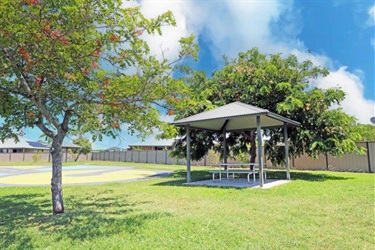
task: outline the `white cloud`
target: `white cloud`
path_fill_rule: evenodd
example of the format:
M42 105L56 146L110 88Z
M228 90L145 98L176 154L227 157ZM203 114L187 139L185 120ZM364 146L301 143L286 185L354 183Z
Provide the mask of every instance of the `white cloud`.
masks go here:
M369 20L368 18L368 23L370 26L374 26L375 24L375 5L371 6L368 10Z
M233 57L240 51L245 51L256 45L263 53L272 53L295 54L301 61L310 60L316 65L327 67L331 72L330 76L315 82L316 86L323 88L333 87L338 84L348 94L341 107L349 114L356 116L361 123L369 123L369 116L374 115L374 102L364 98L364 91L362 81L362 73L348 71L346 67L335 68L336 62L324 54L308 53L303 42L297 38L303 24L298 18L293 19L293 14L300 15L293 8L293 2L277 0L261 1L232 1L228 0L216 1L200 1L186 0L184 1L142 1L141 6L146 16L150 17L168 9L172 10L176 18L178 27L166 29L163 38L150 40L154 49L158 47L162 39L167 39L163 43L168 44L169 51L174 56L177 52L178 45L172 42L178 37L187 35L193 32L201 37L210 47L212 53L220 60L223 54ZM375 6L369 9L368 13L373 24L375 17ZM272 26L280 18L285 19L278 31Z
M142 36L148 43L152 54L157 56L160 60L163 56L171 61L178 57L179 47L180 49L179 42L180 38L190 36L195 31L188 25L187 18L191 14L187 11L191 10L190 1L123 1L123 6L126 7L133 6L131 7L139 6L143 15L147 18L154 18L170 10L175 18L178 25L177 27L169 26L165 26L161 28L162 36L159 36L156 32L153 36L145 33Z
M211 49L219 60L222 55L234 56L240 51L246 50L254 46L258 46L263 51L274 52L286 51L283 44L273 41L272 37L272 33L269 27L271 23L283 13L291 7L289 2L273 0L267 1L233 1L225 0L216 2L206 1L193 4L192 16L188 19L203 38L211 44Z
M375 102L372 100L368 100L364 98L364 87L361 80L360 76L353 73L348 72L346 67L341 67L335 71L331 71L331 73L328 77L317 79L312 83L317 87L324 89L335 87L339 87L346 92L346 96L344 100L341 105L347 113L356 117L360 123L366 124L370 124L370 118L375 115Z

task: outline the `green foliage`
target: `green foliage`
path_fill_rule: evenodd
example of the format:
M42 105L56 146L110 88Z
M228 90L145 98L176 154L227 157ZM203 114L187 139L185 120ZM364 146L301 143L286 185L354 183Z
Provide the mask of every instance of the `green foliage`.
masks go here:
M162 26L177 25L170 10L153 19L146 19L138 8L122 8L128 4L120 0L2 0L0 6L0 116L3 121L0 125L0 140L9 137L18 137L17 132L26 127L37 127L52 140L52 167L53 177L51 182L54 214L64 212L61 188L61 173L62 143L68 132L74 135L90 133L93 140L101 140L103 135L115 137L121 129L121 125L126 123L129 135L138 132L141 137L151 133L154 128L161 128L162 124L155 103L170 103L184 86L181 82L170 78L176 63L191 55L195 57L197 47L193 44L194 36L181 39L181 51L178 58L172 62L164 58L160 59L150 53L150 49L146 41L142 38L143 33L160 35Z
M207 164L208 166L212 166L220 163L220 155L213 150L209 150L207 156Z
M40 161L42 153L43 152L40 151L36 152L36 153L32 155L33 162L36 163Z
M90 153L92 151L92 147L91 142L87 139L82 137L76 138L78 139L73 140L73 143L78 145L82 147L78 149L73 149L74 153L82 154L86 155Z
M360 141L375 141L375 127L374 125L366 124L358 124L352 128L352 132L355 133L359 134L361 137Z
M239 54L237 59L227 60L225 65L220 69L214 72L210 78L201 72L185 70L186 76L184 80L189 87L190 92L183 102L178 103L175 109L176 119L182 118L191 115L236 101L239 101L257 106L286 117L300 122L301 126L297 128L287 128L291 144L290 153L297 156L305 152L311 156L315 156L320 153L329 153L335 156L340 156L347 152L364 153L363 149L356 146L354 142L359 139L358 134L351 132L351 128L355 123L355 118L344 113L341 109L332 107L344 99L345 94L342 90L335 88L324 90L310 87L309 82L313 79L327 76L329 72L324 68L314 66L310 61L299 62L296 56L290 55L285 57L280 54L264 55L255 48ZM192 158L196 160L200 159L211 149L222 150L219 145L214 145L213 141L222 142L222 135L217 133L192 131ZM267 155L272 161L280 163L284 158L284 149L278 145L284 142L284 138L282 128L272 130L265 130L265 134L271 138L267 143ZM244 133L230 133L227 139L229 152L236 154L242 154L249 151L249 132ZM175 156L185 156L185 131L182 127L178 132L182 139L177 142Z
M0 125L0 138L15 136L17 132L25 127L39 127L49 138L54 138L56 134L92 132L93 139L100 139L102 135L115 136L121 128L121 123L127 123L129 132L144 135L152 132L152 128L161 126L158 112L152 104L156 102L168 102L169 97L177 96L183 84L169 77L175 65L166 59L158 59L152 55L146 41L141 38L143 34L161 34L161 26L176 25L174 18L170 11L151 19L146 19L138 8L123 8L121 0L109 1L90 0L62 1L47 0L23 1L3 0L0 6L1 21L0 26L0 115L5 121ZM194 36L181 39L181 51L177 62L190 55L197 56L197 46L193 44Z

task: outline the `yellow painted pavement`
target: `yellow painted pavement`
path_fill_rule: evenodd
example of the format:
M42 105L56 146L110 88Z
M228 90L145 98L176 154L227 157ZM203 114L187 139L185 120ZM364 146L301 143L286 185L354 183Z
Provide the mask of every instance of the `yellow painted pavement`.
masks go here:
M153 171L143 170L119 170L108 172L104 172L104 169L96 170L73 170L63 169L62 174L62 180L63 184L79 184L86 183L109 182L124 181L134 179L149 177L158 173ZM8 176L4 176L0 178L0 183L3 184L28 185L50 185L52 172L50 171L46 172L14 175Z

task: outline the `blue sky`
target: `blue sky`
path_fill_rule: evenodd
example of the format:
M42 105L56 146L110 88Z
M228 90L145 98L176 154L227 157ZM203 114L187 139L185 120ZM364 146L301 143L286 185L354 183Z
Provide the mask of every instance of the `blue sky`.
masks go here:
M177 27L164 27L162 37L143 36L149 43L154 54L160 55L160 49L167 51L166 55L171 59L175 58L178 54L178 39L182 36L187 36L194 33L200 46L200 57L194 68L205 70L210 75L212 71L219 68L222 64L222 55L226 54L230 57L236 56L238 52L257 47L264 53L282 53L286 55L293 53L301 60L309 59L317 65L327 67L331 72L329 77L313 81L311 85L323 88L340 86L347 94L347 98L342 104L343 109L349 114L356 116L360 123L369 123L370 117L375 116L374 63L375 41L374 43L375 5L373 0L328 0L324 1L304 0L295 1L281 0L208 0L204 1L186 0L154 0L124 1L124 7L139 5L146 17L154 17L168 10L173 12L177 21ZM94 142L94 148L103 149L113 146L125 147L130 144L140 143L140 139L127 135L125 130L121 139L114 139L106 138L101 142ZM32 139L38 138L40 131L27 129L25 136ZM172 119L162 113L162 118L168 121ZM149 136L148 141L153 142L153 138Z

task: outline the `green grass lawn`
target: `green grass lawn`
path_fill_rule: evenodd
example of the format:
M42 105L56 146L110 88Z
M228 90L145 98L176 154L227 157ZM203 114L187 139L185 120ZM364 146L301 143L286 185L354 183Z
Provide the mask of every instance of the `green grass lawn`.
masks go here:
M321 172L293 171L291 183L267 190L253 189L190 187L182 186L186 174L183 166L167 166L163 169L175 169L174 176L134 182L84 186L64 186L65 214L57 216L51 216L50 187L0 187L0 249L185 249L374 249L374 174ZM193 179L211 178L205 168L193 168ZM162 165L137 164L136 168L160 168ZM271 173L271 177L286 176L283 172ZM94 164L104 164L102 161Z

